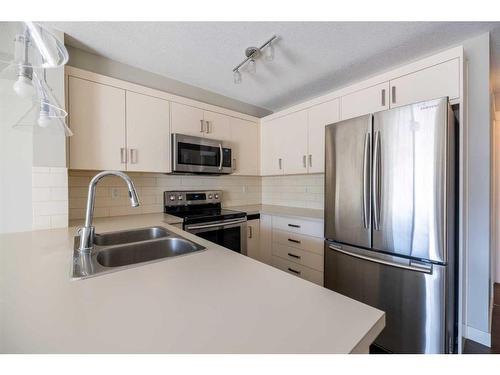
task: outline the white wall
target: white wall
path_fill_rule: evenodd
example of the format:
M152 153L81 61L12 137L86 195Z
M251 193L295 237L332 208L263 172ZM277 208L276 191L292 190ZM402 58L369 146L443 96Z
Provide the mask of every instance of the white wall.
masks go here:
M27 127L14 126L18 121L31 107L31 101L21 99L15 95L12 89L13 80L4 71L0 78L0 204L0 233L30 230L32 222L31 176L32 158L32 129ZM4 57L11 58L13 51L12 36L16 27L15 23L0 22L0 52ZM7 65L0 65L0 71L4 69Z
M492 169L493 179L493 208L492 221L494 237L494 242L493 244L494 250L492 258L492 265L493 279L496 283L500 283L500 107L498 107L496 103L500 101L500 92L498 92L493 94L492 102L493 114L493 160L494 160Z
M490 52L489 33L463 42L466 65L466 91L465 116L467 123L467 170L466 229L467 233L466 256L466 282L465 286L466 302L464 320L465 326L465 336L481 343L488 344L490 337L490 287L491 279L490 262L491 258L490 239L490 166L491 154L490 91L489 87L490 71Z

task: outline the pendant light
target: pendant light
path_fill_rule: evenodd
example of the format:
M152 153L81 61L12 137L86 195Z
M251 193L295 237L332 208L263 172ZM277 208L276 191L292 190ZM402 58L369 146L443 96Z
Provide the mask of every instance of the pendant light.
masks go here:
M0 80L13 80L12 89L21 99L32 99L38 111L37 125L44 128L53 125L63 130L66 136L72 135L71 130L64 124L67 113L54 96L45 79L45 69L59 68L65 65L69 58L66 48L55 36L43 27L32 22L24 22L15 30L14 45L14 53L13 58L8 58L4 55L0 55L0 63L8 64L0 73ZM20 121L26 119L31 109L22 116Z

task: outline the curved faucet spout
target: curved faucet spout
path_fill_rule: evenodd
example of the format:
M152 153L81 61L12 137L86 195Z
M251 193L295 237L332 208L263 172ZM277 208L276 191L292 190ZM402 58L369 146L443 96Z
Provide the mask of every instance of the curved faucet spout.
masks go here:
M133 182L128 175L120 171L102 171L93 177L89 184L88 195L87 200L85 222L84 226L80 231L80 242L79 251L84 252L89 251L93 248L94 236L94 228L92 225L95 200L95 192L97 184L103 177L113 175L122 178L127 185L130 199L132 207L138 207L140 204L138 196Z

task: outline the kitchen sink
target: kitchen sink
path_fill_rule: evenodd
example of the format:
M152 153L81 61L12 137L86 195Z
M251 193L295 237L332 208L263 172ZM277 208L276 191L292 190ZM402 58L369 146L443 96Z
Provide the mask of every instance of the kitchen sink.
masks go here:
M76 279L86 278L117 271L138 266L145 263L159 261L204 250L204 247L162 227L150 227L98 234L94 236L93 249L89 252L80 252L78 249L80 237L76 235L74 249L72 277Z
M170 234L165 228L159 227L148 227L150 228L145 228L130 230L119 231L99 234L95 234L94 244L100 246L106 246L123 244L154 239L163 238L169 236Z
M145 262L168 257L173 257L198 251L202 249L203 247L185 239L179 238L164 238L154 241L145 241L138 243L123 245L100 251L97 257L97 262L104 267L119 267L137 263Z

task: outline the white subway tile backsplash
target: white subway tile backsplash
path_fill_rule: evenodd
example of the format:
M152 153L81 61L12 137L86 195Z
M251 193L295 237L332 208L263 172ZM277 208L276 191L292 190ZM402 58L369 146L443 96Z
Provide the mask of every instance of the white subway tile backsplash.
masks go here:
M291 206L309 208L323 209L324 201L324 174L315 174L313 175L271 176L262 178L262 204Z
M52 228L67 227L68 223L68 177L66 168L40 167L32 167L32 193L33 229L47 229Z
M223 204L227 206L254 204L261 204L261 177L221 176L179 176L149 173L128 173L133 180L139 195L141 206L134 208L130 207L130 202L128 198L128 191L121 179L112 177L106 177L99 184L97 189L95 207L99 214L95 217L127 215L146 213L163 212L163 192L169 190L182 190L215 189L223 191ZM69 219L79 219L84 217L88 182L98 172L92 171L69 171ZM119 198L112 198L111 190L116 188Z
M130 202L128 198L128 191L121 179L114 177L106 177L99 184L96 192L95 217L113 216L160 212L163 212L163 192L167 190L184 190L215 189L223 191L223 205L228 206L259 204L268 204L322 209L324 202L324 174L260 177L236 176L179 176L149 173L127 173L132 179L138 191L141 206L134 208L130 207ZM84 217L88 185L91 178L98 172L92 171L69 171L69 219L80 219ZM112 197L112 190L116 190L117 198Z

